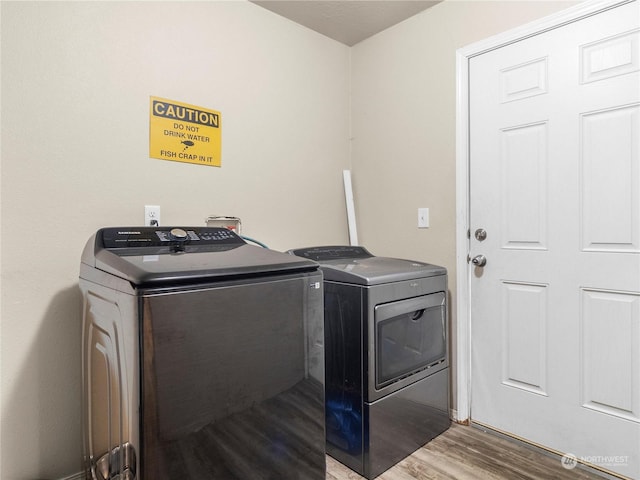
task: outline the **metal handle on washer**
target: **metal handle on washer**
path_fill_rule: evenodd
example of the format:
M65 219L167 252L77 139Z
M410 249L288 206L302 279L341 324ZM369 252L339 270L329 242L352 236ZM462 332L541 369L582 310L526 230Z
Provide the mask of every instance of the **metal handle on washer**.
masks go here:
M114 448L100 457L95 464L95 475L98 480L136 480L136 457L135 448L128 441L122 445Z

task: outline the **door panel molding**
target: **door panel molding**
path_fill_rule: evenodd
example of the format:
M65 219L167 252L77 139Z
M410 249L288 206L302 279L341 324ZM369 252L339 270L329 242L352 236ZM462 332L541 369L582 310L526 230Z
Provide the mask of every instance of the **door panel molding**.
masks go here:
M640 103L581 114L581 153L580 157L581 177L582 218L581 223L583 251L602 252L640 252L640 214L637 197L640 168L637 162L640 125Z

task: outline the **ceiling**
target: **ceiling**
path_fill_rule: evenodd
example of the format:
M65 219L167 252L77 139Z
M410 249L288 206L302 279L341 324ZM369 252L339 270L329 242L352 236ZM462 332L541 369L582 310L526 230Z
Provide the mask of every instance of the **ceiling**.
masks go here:
M441 0L430 1L422 0L334 0L330 1L320 0L251 0L256 4L293 21L349 46L353 45L414 15L436 4Z

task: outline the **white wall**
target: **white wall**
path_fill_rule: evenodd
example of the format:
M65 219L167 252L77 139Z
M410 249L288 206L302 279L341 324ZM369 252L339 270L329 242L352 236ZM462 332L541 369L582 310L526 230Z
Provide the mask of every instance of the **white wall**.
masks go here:
M2 90L2 221L1 404L1 480L46 478L58 479L81 470L80 389L80 298L77 282L80 255L87 238L101 226L141 224L144 204L160 204L163 224L202 224L209 214L237 215L243 219L244 232L276 249L348 241L341 170L349 167L349 48L250 3L242 2L14 2L1 2ZM149 96L159 96L218 110L222 113L222 169L148 158Z
M445 266L448 270L451 295L452 345L455 346L455 293L456 289L455 238L455 131L456 87L455 52L459 48L571 6L578 2L516 1L467 1L447 0L352 47L352 147L353 179L360 243L367 246L374 254L422 260ZM431 228L417 229L417 207L429 207ZM453 394L455 398L455 348L453 362Z

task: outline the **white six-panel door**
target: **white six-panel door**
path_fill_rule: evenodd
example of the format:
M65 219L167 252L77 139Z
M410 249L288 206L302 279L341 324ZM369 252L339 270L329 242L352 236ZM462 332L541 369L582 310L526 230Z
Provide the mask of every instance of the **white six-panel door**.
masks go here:
M472 268L470 287L471 331L471 419L631 478L640 478L640 22L640 8L635 1L477 56L469 61L470 257L485 255L486 266ZM474 238L478 228L487 231L484 241Z

